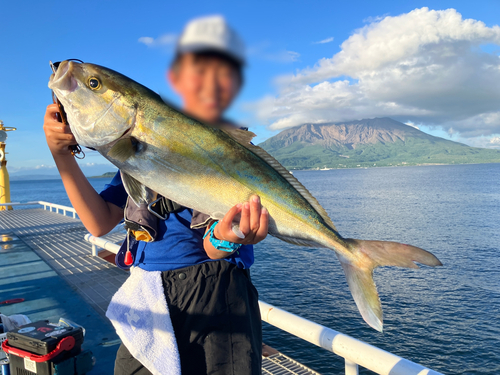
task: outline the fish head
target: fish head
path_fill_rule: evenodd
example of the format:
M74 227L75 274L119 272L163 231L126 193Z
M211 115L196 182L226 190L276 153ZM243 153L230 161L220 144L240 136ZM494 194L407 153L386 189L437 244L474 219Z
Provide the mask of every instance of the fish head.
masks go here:
M115 71L98 65L86 63L78 63L74 61L62 61L55 73L51 75L48 85L64 107L71 130L79 144L88 147L94 148L110 144L130 133L135 124L140 95L141 85Z

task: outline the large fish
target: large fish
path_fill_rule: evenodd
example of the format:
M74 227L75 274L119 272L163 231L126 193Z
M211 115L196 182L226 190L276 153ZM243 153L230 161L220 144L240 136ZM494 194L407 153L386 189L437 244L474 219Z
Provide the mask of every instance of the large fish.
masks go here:
M50 78L49 86L64 106L72 132L80 145L95 149L120 169L125 189L136 203L149 202L156 192L182 205L210 215L213 219L222 219L225 213L236 204L246 201L254 194L258 195L270 214L269 233L284 241L298 245L328 248L335 251L342 265L353 297L365 321L376 330L382 331L382 309L373 278L373 270L379 266L393 266L419 268L414 262L437 267L442 263L432 254L419 248L394 242L347 239L340 236L324 209L300 182L263 149L250 143L254 134L248 131L213 127L194 120L165 104L159 95L125 76L107 68L92 64L64 61Z

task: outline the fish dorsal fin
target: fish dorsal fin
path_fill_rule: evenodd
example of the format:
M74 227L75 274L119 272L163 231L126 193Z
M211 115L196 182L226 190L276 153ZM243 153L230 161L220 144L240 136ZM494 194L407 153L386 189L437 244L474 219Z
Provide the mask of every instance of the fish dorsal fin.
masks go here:
M120 162L125 162L129 158L134 155L136 151L131 138L127 137L119 140L112 146L108 153L108 156Z
M156 199L157 193L150 189L134 178L126 173L120 170L123 184L125 189L127 193L137 206L141 204L148 204Z
M258 156L269 164L297 190L318 213L329 227L336 231L336 229L332 221L325 210L306 188L277 160L263 149L250 143L255 134L249 131L238 129L223 129L222 131L224 132L243 146Z
M224 129L220 129L227 134L232 138L246 147L247 143L248 145L256 135L252 132L238 128L222 128Z

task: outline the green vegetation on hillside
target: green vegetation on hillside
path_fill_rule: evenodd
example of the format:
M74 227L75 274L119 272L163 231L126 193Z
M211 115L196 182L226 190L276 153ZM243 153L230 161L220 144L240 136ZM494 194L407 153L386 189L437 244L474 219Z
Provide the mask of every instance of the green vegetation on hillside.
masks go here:
M422 136L407 136L404 141L398 139L394 142L377 143L367 144L360 143L353 145L338 144L331 146L326 146L326 142L320 143L311 143L303 140L299 140L287 145L284 138L277 135L259 145L281 162L287 169L346 168L384 166L419 165L428 164L450 164L489 163L500 162L500 150L494 149L473 148L463 144L428 135ZM293 134L287 134L289 140Z

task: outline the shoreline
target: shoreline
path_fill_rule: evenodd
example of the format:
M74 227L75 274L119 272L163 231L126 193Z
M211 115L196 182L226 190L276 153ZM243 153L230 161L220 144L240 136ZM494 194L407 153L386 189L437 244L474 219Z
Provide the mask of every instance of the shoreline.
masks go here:
M393 165L371 166L347 167L327 167L327 169L316 168L302 169L287 169L292 172L299 171L323 171L336 170L359 169L383 168L412 167L418 167L425 166L423 167L432 166L450 166L471 165L475 165L496 164L500 164L500 160L499 162L477 163L455 163L451 164L441 163L431 163L399 165Z
M396 165L367 166L351 167L327 167L327 169L318 168L296 169L290 169L288 168L286 169L292 172L301 171L320 171L337 170L358 169L381 168L413 167L428 166L447 166L470 165L497 164L500 164L500 160L499 162L476 163L455 163L451 164L443 163L431 163ZM11 177L9 181L14 182L44 181L61 180L60 176L56 175L49 178L33 178L33 176L19 176ZM86 176L87 180L88 179L113 178L116 172L112 172L112 175Z

